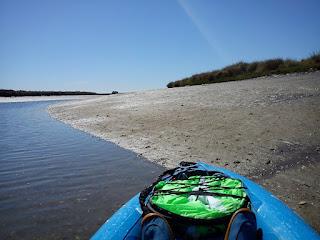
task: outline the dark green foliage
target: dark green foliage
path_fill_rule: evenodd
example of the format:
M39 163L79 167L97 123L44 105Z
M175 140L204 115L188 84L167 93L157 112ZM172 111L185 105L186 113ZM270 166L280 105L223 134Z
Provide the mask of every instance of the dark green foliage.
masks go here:
M17 90L19 91L14 90L0 89L0 97L10 97L29 96L53 96L72 95L100 95L94 92L74 91L29 91ZM101 94L101 95L105 95L106 94Z
M193 76L176 81L168 83L167 86L169 88L186 86L187 85L197 85L230 81L234 81L241 80L263 76L275 74L283 74L297 72L306 72L311 71L320 70L320 53L313 53L309 58L303 59L299 61L288 59L284 60L279 58L262 61L258 61L250 63L240 62L226 67L222 69L193 75Z

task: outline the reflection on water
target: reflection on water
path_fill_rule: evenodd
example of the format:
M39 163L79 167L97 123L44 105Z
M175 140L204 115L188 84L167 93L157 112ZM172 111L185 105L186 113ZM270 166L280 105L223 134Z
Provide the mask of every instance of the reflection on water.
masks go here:
M140 158L134 153L123 149L111 143L99 139L74 129L49 117L45 110L48 105L55 102L5 103L0 103L0 239L11 239L86 239L122 204L148 184L164 169Z

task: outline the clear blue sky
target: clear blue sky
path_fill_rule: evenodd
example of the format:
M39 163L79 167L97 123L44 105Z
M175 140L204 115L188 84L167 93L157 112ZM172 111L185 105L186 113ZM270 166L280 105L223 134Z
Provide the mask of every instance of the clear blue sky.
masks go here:
M249 61L278 57L303 58L320 49L320 1L294 0L247 1L229 0L225 1L211 0L184 1L172 0L147 1L67 0L0 0L0 88L36 90L86 90L104 92L115 90L128 91L163 88L167 83L199 72L211 70L242 60Z

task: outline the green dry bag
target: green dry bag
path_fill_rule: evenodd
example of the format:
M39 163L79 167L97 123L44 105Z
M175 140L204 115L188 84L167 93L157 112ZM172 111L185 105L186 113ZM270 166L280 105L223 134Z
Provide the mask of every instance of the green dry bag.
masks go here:
M154 188L153 194L150 200L152 205L174 214L187 218L207 220L221 218L229 216L239 209L245 206L247 202L247 196L242 183L240 180L226 177L206 176L191 176L184 180L161 181L156 184Z

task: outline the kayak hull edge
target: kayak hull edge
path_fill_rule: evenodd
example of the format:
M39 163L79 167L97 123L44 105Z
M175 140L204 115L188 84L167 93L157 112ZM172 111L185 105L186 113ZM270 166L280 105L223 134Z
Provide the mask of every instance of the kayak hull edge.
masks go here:
M280 239L288 239L295 240L306 239L311 240L316 239L320 240L320 238L316 231L307 224L304 220L277 198L262 187L248 179L229 170L207 164L202 162L197 163L199 169L223 172L233 178L236 178L241 180L247 188L247 192L252 204L252 210L256 215L258 227L262 229L263 239L269 240ZM142 212L139 202L139 194L137 194L117 211L113 216L106 221L92 237L91 240L116 240L129 238L133 239L140 234L140 227Z

